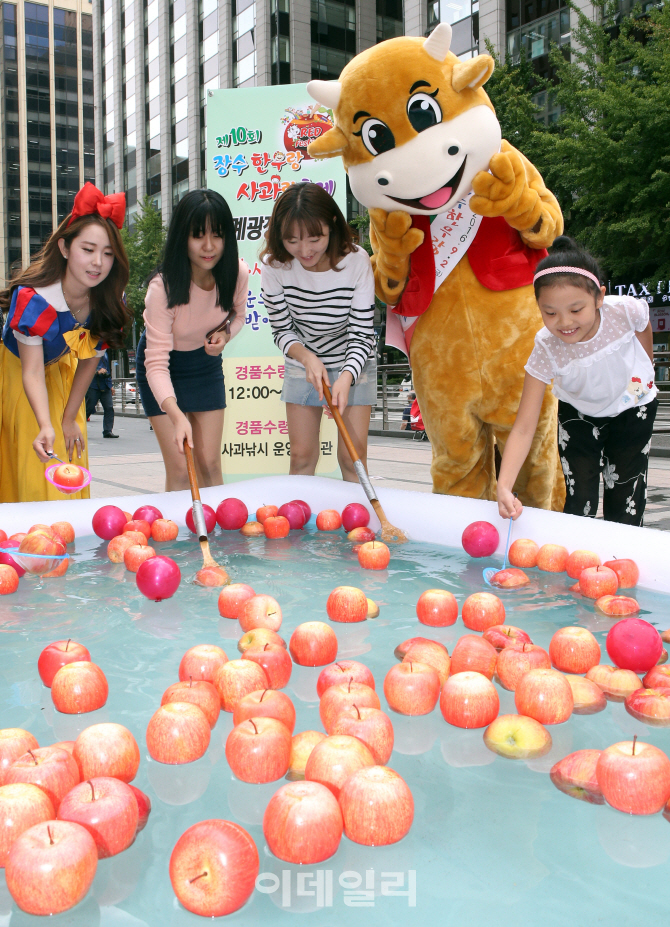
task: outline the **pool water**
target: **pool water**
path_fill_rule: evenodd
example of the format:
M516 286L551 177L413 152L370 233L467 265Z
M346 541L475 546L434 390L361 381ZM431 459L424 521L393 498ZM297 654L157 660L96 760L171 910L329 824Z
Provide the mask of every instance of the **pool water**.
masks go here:
M257 843L264 875L247 906L226 920L240 925L281 924L291 915L306 914L315 927L434 924L475 927L547 927L551 925L633 927L667 917L665 882L670 851L670 824L661 816L635 817L568 798L552 786L547 772L556 761L576 749L605 747L636 734L670 753L670 730L649 728L626 713L623 704L610 703L601 714L572 717L566 724L550 727L554 743L549 755L533 761L510 761L494 755L483 745L482 730L464 731L445 724L438 707L430 716L407 718L391 712L396 743L389 765L406 779L415 799L415 819L409 835L395 846L363 848L343 837L337 854L325 863L301 869L272 857L263 839L262 820L266 803L282 782L254 786L234 780L223 751L233 718L222 711L206 755L196 763L173 767L151 761L145 743L145 729L167 686L176 681L181 654L196 643L217 643L234 659L240 625L217 614L218 591L189 584L202 561L198 544L183 530L176 542L155 546L178 562L184 579L173 599L154 604L138 594L134 575L106 559L106 544L93 537L77 538L73 565L61 579L23 578L18 593L0 602L0 726L30 729L42 745L73 738L89 724L112 720L130 728L140 745L142 761L134 784L148 793L154 806L147 827L124 854L100 862L91 892L77 908L50 919L50 924L72 927L179 927L203 922L178 905L168 878L168 861L176 840L192 824L208 818L227 818L245 827ZM282 636L288 641L294 626L308 620L327 620L324 604L335 585L356 585L380 604L380 617L355 625L334 625L339 641L338 657L360 660L372 669L384 711L383 681L398 643L416 634L439 639L451 650L465 629L460 618L450 628L428 629L418 623L414 607L422 590L438 587L450 589L461 603L472 592L484 590L482 567L498 565L495 560L472 560L459 550L413 542L394 548L388 571L363 571L343 534L307 530L282 540L246 539L237 533L217 533L211 541L212 552L236 580L276 597L283 610ZM578 601L567 591L572 579L530 570L531 587L501 593L509 623L522 627L545 649L556 628L577 623L596 633L606 663L605 637L612 621L596 617L588 601ZM37 673L37 656L49 641L69 637L84 643L109 680L109 698L105 708L84 716L57 714ZM296 731L321 728L315 682L321 669L295 666L287 691L297 709ZM8 893L3 872L0 876L0 927L41 922L17 909ZM643 616L662 628L668 624L668 597L639 589ZM513 694L498 687L502 713L515 711Z

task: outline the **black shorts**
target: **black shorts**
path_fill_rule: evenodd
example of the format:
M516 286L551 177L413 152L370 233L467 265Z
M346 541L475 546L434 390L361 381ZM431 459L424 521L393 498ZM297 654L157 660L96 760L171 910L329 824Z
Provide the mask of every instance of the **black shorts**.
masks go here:
M221 356L210 356L203 347L191 351L171 351L169 355L169 371L179 409L183 412L200 412L224 409L226 405L225 386ZM149 417L165 414L160 408L149 386L146 376L145 362L146 334L143 332L138 345L136 363L136 376L140 397L145 414Z

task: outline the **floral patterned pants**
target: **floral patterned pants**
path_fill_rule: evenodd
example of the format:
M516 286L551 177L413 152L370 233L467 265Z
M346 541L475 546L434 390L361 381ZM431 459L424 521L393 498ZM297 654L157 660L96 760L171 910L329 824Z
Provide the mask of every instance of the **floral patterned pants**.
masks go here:
M558 444L566 486L565 513L595 518L598 509L600 474L604 482L603 509L605 520L638 526L642 525L647 493L647 473L653 426L659 402L655 397L650 403L628 409L616 416L601 418L584 415L568 403L558 401Z

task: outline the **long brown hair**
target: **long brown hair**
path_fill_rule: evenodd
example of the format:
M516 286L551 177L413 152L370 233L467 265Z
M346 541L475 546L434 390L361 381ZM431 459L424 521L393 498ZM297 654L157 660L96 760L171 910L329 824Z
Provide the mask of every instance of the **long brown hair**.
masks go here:
M77 217L69 226L69 214L61 223L38 253L34 255L29 266L13 277L6 288L0 291L0 308L5 312L9 308L14 290L19 286L44 287L63 279L67 268L67 261L61 252L58 242L63 239L68 250L74 240L92 223L96 223L106 230L114 257L114 261L109 274L102 282L90 290L90 330L92 335L100 339L112 348L122 348L125 340L124 328L132 316L122 299L129 277L129 264L118 228L112 220L105 219L96 214Z
M291 185L280 195L275 204L265 236L265 245L259 257L274 267L294 260L283 245L283 239L288 238L295 224L304 229L308 236L322 237L324 225L328 227L330 234L329 244L326 252L330 260L331 268L335 270L338 262L347 254L356 250L351 231L341 211L331 196L319 184L299 182Z

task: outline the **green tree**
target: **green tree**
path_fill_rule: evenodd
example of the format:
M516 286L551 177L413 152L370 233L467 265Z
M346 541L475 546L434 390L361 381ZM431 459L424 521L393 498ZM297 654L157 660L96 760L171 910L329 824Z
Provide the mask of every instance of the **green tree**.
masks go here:
M166 233L161 214L150 197L146 195L140 204L135 225L131 233L125 227L120 231L129 261L130 270L129 281L126 291L127 304L131 309L139 332L143 326L143 313L147 278L160 262L165 242Z

